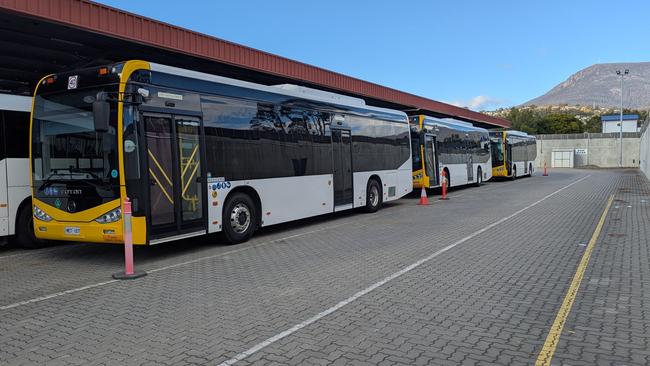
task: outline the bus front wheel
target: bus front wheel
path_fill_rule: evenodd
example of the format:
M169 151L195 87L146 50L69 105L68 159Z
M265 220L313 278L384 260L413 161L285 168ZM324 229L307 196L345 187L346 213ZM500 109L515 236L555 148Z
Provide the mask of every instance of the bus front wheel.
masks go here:
M223 219L223 232L228 243L233 244L244 242L248 240L254 234L258 220L257 208L254 202L248 194L237 192L229 196L224 208Z
M375 179L370 179L367 184L366 197L366 202L365 211L369 213L373 213L379 210L382 204L383 200L383 195L380 183Z
M37 238L34 233L33 222L32 208L31 204L27 203L22 205L16 217L15 245L27 249L37 249L45 246L46 242Z

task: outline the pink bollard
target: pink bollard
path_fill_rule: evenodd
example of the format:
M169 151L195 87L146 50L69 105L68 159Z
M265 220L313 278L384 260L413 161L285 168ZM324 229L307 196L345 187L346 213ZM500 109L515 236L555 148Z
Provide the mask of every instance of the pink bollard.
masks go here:
M123 272L113 274L112 277L119 280L134 279L146 276L147 273L143 271L135 271L134 268L133 245L132 240L132 222L131 224L132 212L131 203L128 197L126 197L123 206L123 233L124 243L125 265L125 271Z

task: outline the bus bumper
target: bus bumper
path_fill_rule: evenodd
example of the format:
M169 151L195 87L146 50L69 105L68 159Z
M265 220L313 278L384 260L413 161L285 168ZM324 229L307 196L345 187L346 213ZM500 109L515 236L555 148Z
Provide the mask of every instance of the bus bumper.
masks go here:
M35 236L40 239L66 241L109 243L123 243L123 224L121 220L108 224L101 224L94 222L61 222L54 220L47 222L34 218L34 228Z

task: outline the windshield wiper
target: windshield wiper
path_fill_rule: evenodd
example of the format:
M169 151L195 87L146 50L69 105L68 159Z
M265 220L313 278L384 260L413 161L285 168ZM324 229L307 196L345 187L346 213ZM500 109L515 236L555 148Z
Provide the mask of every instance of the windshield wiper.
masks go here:
M57 171L53 170L51 174L45 179L39 188L39 190L41 190L47 186L48 186L56 180L55 177L63 177L69 174L64 173L60 173Z
M91 176L92 178L100 180L103 180L103 178L91 170L87 169L79 168L77 168L72 167L68 170L72 173L78 173L87 174Z

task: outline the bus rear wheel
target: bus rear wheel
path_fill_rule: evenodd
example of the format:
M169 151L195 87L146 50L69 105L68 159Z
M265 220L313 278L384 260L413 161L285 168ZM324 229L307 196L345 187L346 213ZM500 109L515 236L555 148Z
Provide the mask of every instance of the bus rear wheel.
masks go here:
M482 175L482 171L481 167L478 167L477 172L477 178L475 184L476 187L480 187L482 184L482 179L483 179Z
M366 197L366 201L365 212L372 213L378 211L382 204L383 198L381 186L379 182L375 179L370 179L367 184Z
M44 241L37 238L34 233L32 209L31 204L23 204L19 212L16 217L16 221L15 244L21 248L30 249L35 249L42 248L48 244Z
M513 166L512 171L512 173L511 180L515 180L517 176L517 171L516 166Z
M257 208L253 200L246 193L237 192L229 196L224 208L223 217L223 231L226 241L231 244L236 244L249 240L255 231L258 220Z

